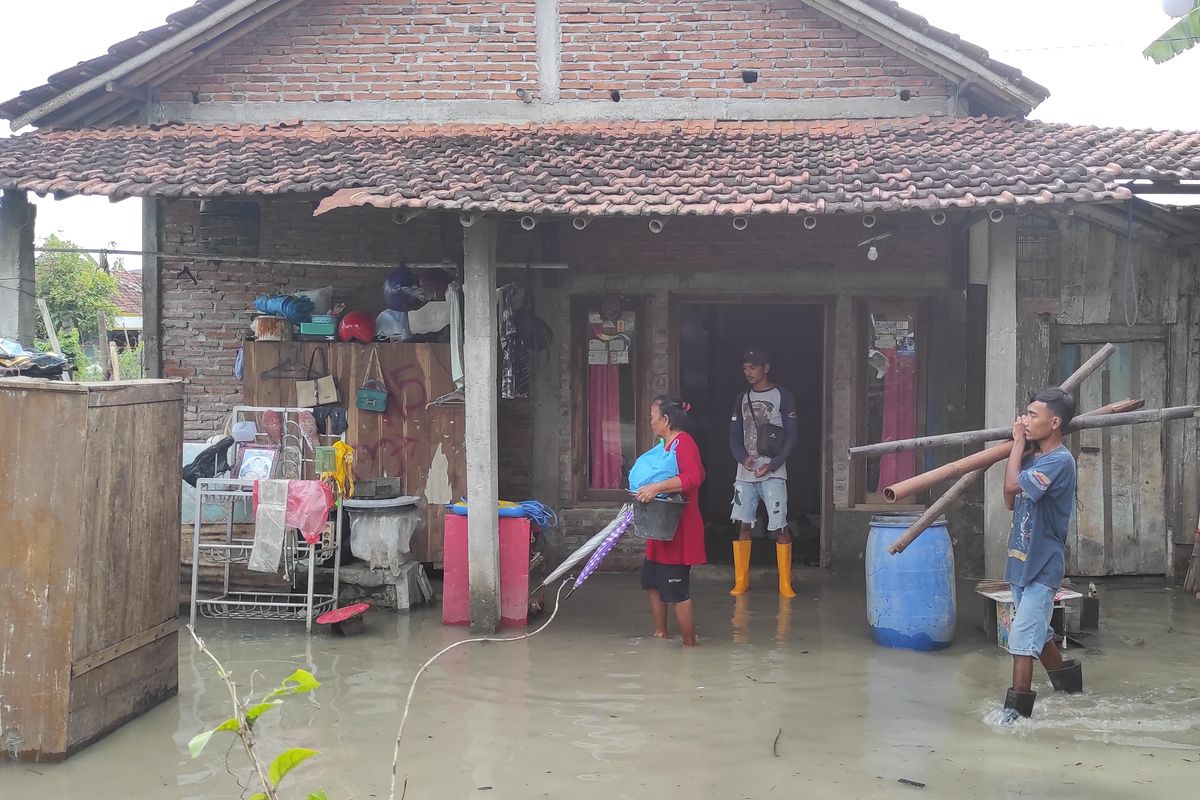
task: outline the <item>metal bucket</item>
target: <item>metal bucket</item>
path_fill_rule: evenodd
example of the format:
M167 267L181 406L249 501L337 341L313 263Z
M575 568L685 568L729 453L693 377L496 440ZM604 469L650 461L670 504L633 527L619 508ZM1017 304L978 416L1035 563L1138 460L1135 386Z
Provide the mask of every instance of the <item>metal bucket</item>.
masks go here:
M663 498L656 498L648 503L634 502L634 515L633 526L634 534L641 538L663 541L669 541L673 539L686 504L685 500L681 494L673 494Z

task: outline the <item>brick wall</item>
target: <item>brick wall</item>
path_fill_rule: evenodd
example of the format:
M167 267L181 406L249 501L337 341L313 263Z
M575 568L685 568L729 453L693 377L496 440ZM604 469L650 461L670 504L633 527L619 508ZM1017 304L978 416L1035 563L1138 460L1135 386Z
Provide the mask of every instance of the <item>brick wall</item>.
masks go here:
M623 98L691 98L770 99L892 97L907 89L913 96L949 97L947 80L807 7L801 0L694 0L690 2L565 2L561 4L561 98L607 100L610 90L619 90ZM211 60L188 70L161 88L161 101L226 102L424 100L514 100L519 87L536 94L538 79L534 0L491 2L468 0L412 0L405 2L310 0L226 47ZM758 70L756 83L742 83L742 70Z
M536 84L536 39L534 29L534 0L479 2L459 0L412 0L408 2L351 2L347 0L310 0L223 49L214 61L196 66L165 85L160 98L165 101L190 101L213 102L325 101L512 98L517 86Z
M199 441L219 431L231 406L242 400L241 384L232 376L237 352L249 331L255 298L261 294L283 293L333 286L335 299L374 315L383 309L381 289L386 269L199 261L173 259L165 261L163 279L163 356L165 376L185 378L185 438ZM224 206L202 216L199 204L192 201L165 202L162 215L163 249L169 252L203 251L234 255L388 264L462 259L462 229L456 217L428 215L401 226L394 223L390 212L366 208L313 217L310 201L271 201L258 204L258 219L230 216ZM530 423L528 401L506 403L501 431L511 445L528 449ZM511 220L502 227L500 242L502 258L513 260L529 258L529 236ZM505 474L505 491L514 494L529 494L528 470L513 462ZM180 274L185 265L196 281Z
M808 7L800 0L695 0L688 2L565 2L560 5L562 21L562 98L595 99L598 91L620 90L622 98L684 97L759 99L892 97L905 88L915 96L949 97L945 79ZM758 70L756 83L742 83L742 70Z

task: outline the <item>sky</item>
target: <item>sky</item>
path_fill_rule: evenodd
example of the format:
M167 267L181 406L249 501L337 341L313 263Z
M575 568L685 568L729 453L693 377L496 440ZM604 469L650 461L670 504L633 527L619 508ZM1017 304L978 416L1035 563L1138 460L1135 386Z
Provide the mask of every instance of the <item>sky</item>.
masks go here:
M1021 69L1030 78L1049 88L1053 95L1031 115L1041 120L1133 128L1166 128L1200 130L1200 104L1195 102L1200 65L1200 47L1160 66L1143 59L1140 51L1171 24L1157 0L901 0L901 5L926 17L930 22L989 50L992 57ZM119 3L100 3L95 0L55 0L41 3L6 4L0 39L0 96L6 99L44 82L51 73L103 53L109 45L162 23L166 15L187 5L188 0L123 0ZM115 204L101 198L74 198L62 201L37 198L39 238L55 231L83 246L140 249L140 201L128 200ZM126 267L140 267L139 258L127 257ZM8 135L6 124L0 123L0 135Z

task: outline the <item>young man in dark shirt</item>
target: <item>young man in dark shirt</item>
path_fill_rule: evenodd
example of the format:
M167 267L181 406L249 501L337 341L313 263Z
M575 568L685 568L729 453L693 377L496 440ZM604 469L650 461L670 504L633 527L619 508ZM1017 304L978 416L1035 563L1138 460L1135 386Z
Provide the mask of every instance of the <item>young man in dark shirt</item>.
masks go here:
M795 597L791 584L791 536L787 526L787 477L786 462L797 442L796 411L792 393L770 381L770 356L760 348L751 348L742 355L743 372L749 388L738 396L729 429L730 449L738 464L731 515L731 520L740 524L739 537L734 543L735 586L729 594L736 596L745 594L749 588L749 564L752 544L751 537L760 502L765 506L768 516L768 536L775 537L780 596Z
M1019 417L1013 425L1014 446L1007 462L1004 485L1005 504L1013 513L1005 578L1010 584L1016 609L1007 647L1013 657L1013 680L1005 701L1004 722L1012 723L1020 716L1031 717L1036 694L1031 689L1034 658L1041 660L1056 690L1071 693L1082 692L1082 668L1077 661L1064 661L1050 626L1055 596L1065 574L1064 550L1076 496L1076 463L1063 443L1063 431L1075 414L1075 400L1059 388L1044 389L1033 397L1024 416Z

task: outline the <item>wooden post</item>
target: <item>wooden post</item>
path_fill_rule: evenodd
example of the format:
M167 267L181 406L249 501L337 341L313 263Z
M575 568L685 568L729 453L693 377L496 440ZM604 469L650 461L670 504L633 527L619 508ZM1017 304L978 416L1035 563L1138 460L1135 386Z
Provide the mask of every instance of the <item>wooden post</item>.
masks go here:
M122 378L120 370L119 357L115 342L108 342L109 361L111 366L111 380L119 382Z
M160 252L159 232L160 210L157 199L147 198L142 200L142 248L147 254L143 256L142 269L143 311L142 348L142 378L162 378L162 352L161 343L162 321L162 291L161 287L162 261L158 256L150 254Z
M24 191L6 190L0 196L0 337L14 339L27 349L33 346L36 316L36 289L34 243L36 207L30 203Z
M1015 215L1009 214L999 223L982 222L987 226L988 292L987 312L988 316L986 352L985 424L989 427L1011 424L1018 412L1016 392L1018 384L1017 365L1017 235ZM1004 505L1002 492L1003 476L998 470L985 475L984 520L985 577L997 577L1003 574L1007 556L1007 542L1011 524L1011 517Z
M466 449L468 517L468 552L470 607L470 630L475 633L494 633L499 624L499 540L497 459L498 325L496 302L496 231L494 219L476 217L464 230L464 378L466 402Z
M112 380L112 362L110 356L110 351L108 346L107 325L106 314L102 311L98 313L97 326L98 340L97 345L98 357L104 380Z

